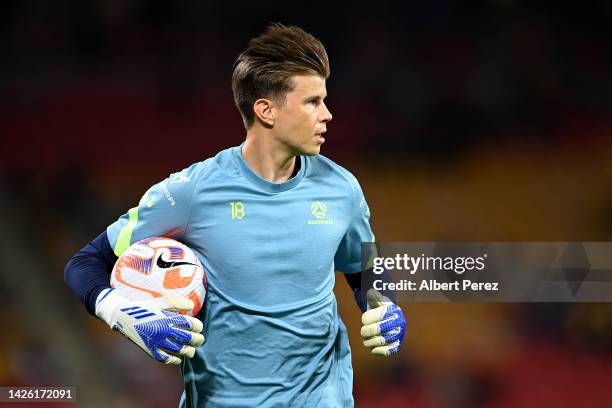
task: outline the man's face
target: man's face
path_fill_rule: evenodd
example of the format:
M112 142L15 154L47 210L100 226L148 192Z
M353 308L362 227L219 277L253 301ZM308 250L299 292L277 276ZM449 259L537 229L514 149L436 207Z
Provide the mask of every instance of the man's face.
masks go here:
M326 131L326 125L333 117L323 101L327 95L325 80L318 75L299 75L292 78L295 87L292 92L287 93L284 105L276 105L277 113L273 128L276 138L290 148L294 155L315 155L319 153L321 145L325 142L323 135Z

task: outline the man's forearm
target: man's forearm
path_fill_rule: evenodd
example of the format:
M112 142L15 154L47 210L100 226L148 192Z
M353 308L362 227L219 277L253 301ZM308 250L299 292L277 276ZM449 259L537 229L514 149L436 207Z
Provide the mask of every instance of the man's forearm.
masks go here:
M362 274L370 274L372 273L371 269L362 272L349 274L345 274L346 279L353 293L358 306L363 313L367 310L367 298L366 293L369 288L362 288ZM381 279L385 282L392 282L393 280L391 275L386 269L382 274L378 275L377 279ZM381 293L394 303L396 302L396 295L394 291L382 291Z
M109 275L117 258L110 246L106 232L106 230L74 255L65 266L64 277L66 283L83 304L91 315L95 315L95 304L98 294L104 289L110 286L109 279Z

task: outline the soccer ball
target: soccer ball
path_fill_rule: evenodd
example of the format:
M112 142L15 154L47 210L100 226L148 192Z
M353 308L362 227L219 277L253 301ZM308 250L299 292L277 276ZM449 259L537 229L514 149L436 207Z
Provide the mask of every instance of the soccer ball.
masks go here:
M190 248L179 242L169 238L159 237L145 239L134 243L124 251L115 264L111 274L111 285L123 296L132 300L142 300L165 296L177 296L186 297L192 300L195 306L188 314L193 316L197 315L203 304L206 292L206 277L205 272L198 258Z

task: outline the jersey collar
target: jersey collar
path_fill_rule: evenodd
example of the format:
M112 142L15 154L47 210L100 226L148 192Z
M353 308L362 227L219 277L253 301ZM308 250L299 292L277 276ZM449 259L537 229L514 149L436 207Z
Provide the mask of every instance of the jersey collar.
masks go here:
M244 177L261 189L268 192L275 193L286 191L296 186L304 176L305 172L306 162L303 156L299 156L300 162L300 168L297 174L293 178L281 183L274 183L264 179L258 175L249 167L242 154L242 147L244 143L233 148L233 155L238 163L241 172Z

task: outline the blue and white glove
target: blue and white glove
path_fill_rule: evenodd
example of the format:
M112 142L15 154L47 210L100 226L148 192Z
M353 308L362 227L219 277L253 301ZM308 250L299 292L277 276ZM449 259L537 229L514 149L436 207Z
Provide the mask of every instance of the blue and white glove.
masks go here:
M405 335L406 321L400 307L393 303L387 298L374 289L369 289L367 293L368 310L362 316L362 322L361 335L364 339L363 343L365 347L370 348L372 354L384 356L388 356L399 352Z
M204 338L202 334L203 324L199 319L186 315L182 315L176 312L187 312L193 309L193 302L187 298L177 297L161 297L148 300L132 301L122 296L112 288L101 291L96 302L96 315L108 324L111 329L118 331L145 351L148 355L161 362L171 365L179 365L182 357L192 358L195 353L195 348L203 344Z

